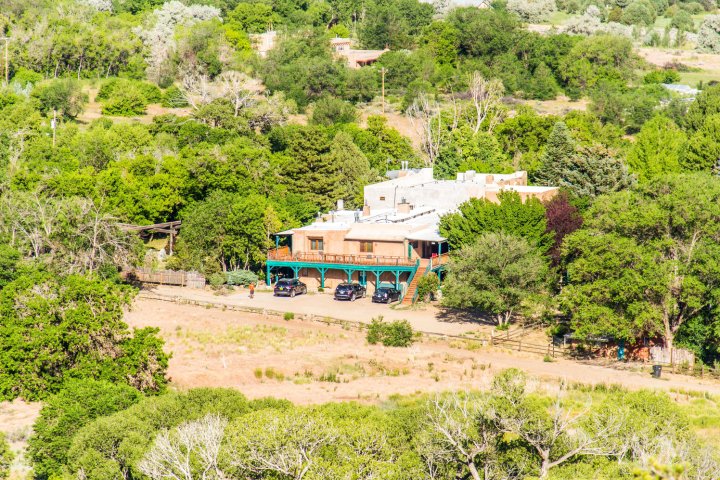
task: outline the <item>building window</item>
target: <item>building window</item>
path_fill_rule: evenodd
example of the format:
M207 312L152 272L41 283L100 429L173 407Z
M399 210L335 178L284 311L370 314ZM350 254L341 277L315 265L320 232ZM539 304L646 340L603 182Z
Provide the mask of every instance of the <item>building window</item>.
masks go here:
M324 250L324 243L322 238L310 238L310 250L313 250L320 251Z
M373 242L369 241L360 241L360 252L363 253L372 253L373 251Z
M380 201L385 201L386 197L384 196L380 196Z

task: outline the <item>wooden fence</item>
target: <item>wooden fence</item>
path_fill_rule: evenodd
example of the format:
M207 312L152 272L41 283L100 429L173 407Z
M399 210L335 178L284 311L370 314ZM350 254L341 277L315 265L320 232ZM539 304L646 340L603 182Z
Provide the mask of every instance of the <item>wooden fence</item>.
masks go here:
M650 358L652 362L660 364L675 365L687 365L691 367L695 364L695 354L689 350L676 348L669 349L659 346L654 346L650 348Z
M520 339L509 338L501 336L492 336L489 343L494 346L499 346L518 351L542 355L546 355L552 358L555 358L559 356L569 356L569 352L561 347L557 346L553 343L543 344L537 344L525 342L520 338Z
M135 269L130 275L140 282L164 285L185 286L192 288L204 288L206 284L206 280L204 276L196 272L174 271L164 270L166 271L153 271L142 269Z

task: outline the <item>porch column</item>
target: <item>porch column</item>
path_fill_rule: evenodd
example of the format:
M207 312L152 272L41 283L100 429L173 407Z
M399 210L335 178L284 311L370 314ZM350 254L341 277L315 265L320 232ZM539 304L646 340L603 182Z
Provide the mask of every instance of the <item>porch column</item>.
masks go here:
M318 268L319 272L320 272L321 280L320 287L324 289L325 287L325 274L327 270L327 268Z
M344 270L347 275L348 283L352 283L352 275L354 271L355 270L349 269L344 269Z
M400 271L396 271L394 272L395 276L395 288L399 290L399 281Z
M269 264L267 264L266 267L266 282L267 286L271 286L271 268Z
M294 273L294 277L295 279L299 278L299 273L300 267L291 267Z
M377 290L379 288L380 284L380 279L382 272L377 270L373 272L375 275L376 280L375 285L375 290Z

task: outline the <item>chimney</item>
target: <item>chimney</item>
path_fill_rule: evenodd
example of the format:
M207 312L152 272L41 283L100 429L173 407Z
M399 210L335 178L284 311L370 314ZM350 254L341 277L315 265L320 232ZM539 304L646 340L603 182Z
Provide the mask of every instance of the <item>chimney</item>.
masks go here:
M406 203L401 203L397 205L397 212L400 213L406 214L410 213L411 209L412 209L410 204Z

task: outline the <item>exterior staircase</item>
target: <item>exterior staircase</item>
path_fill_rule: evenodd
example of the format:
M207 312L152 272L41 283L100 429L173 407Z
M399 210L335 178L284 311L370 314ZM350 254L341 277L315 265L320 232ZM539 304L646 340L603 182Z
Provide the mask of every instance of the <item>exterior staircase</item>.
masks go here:
M430 271L430 259L420 259L420 263L408 286L404 297L401 303L403 305L411 305L415 302L415 297L419 280L424 276Z

